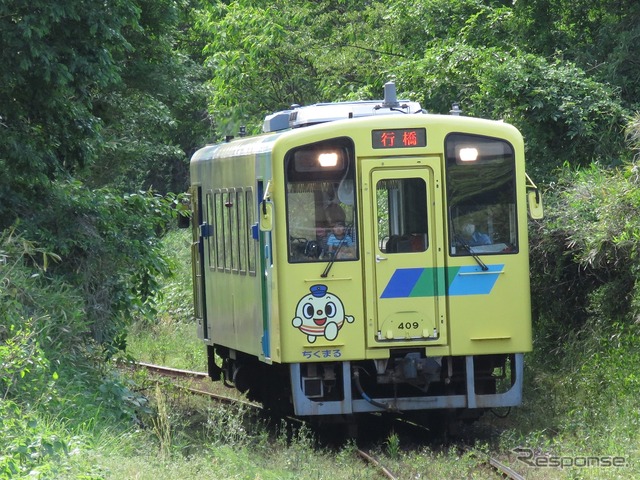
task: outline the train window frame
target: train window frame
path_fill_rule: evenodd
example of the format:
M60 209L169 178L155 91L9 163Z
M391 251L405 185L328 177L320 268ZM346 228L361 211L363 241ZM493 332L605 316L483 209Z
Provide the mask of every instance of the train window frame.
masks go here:
M252 187L230 187L209 191L213 196L212 221L213 228L209 240L215 243L215 267L212 263L211 268L226 273L256 276L256 269L257 255L255 242L252 233L252 227L254 223L255 214L253 202L254 194Z
M223 188L222 191L222 223L224 226L224 271L230 274L233 270L233 232L231 228L232 211L231 207L233 204L230 199L233 189Z
M223 229L222 239L224 254L224 261L223 268L226 273L231 273L232 255L232 250L230 228L230 211L226 206L229 200L229 188L221 189L221 193L222 231Z
M193 213L192 228L192 243L191 247L192 271L192 280L193 278L192 288L194 300L194 317L197 319L202 319L204 314L203 295L201 286L203 279L202 269L203 260L200 254L201 241L202 241L200 226L203 220L202 213L202 186L193 186L190 188L191 198L191 205Z
M254 193L252 187L247 187L245 193L246 216L247 232L247 246L248 250L247 267L249 275L256 276L256 268L257 256L256 251L258 242L253 237L252 231L255 223L254 219L255 217L255 208L257 208L257 204L254 204Z
M205 198L206 212L205 216L208 229L207 236L208 253L207 257L208 267L211 270L215 270L216 266L216 253L214 224L215 218L214 207L214 195L212 190L209 190L206 194Z
M376 196L376 202L374 206L378 250L382 253L392 255L410 253L423 253L429 250L429 198L428 185L424 178L408 175L402 178L385 178L378 181L375 186Z
M245 208L246 210L244 191L242 188L236 189L236 207L238 231L238 270L241 275L246 275L247 271L246 269L247 249L247 229Z
M230 264L231 272L235 274L239 274L239 259L240 255L239 250L239 231L237 205L237 188L228 188L228 194L227 201L224 208L228 209L229 219L230 249L230 256L231 260Z
M216 239L215 241L216 245L216 266L219 271L224 271L225 260L224 241L224 228L222 191L219 188L214 191L214 203L215 207L214 211L215 219L215 226L214 231Z
M444 138L447 211L447 224L449 239L449 255L453 257L471 256L476 254L491 255L517 254L520 250L517 213L516 151L512 144L504 138L461 132L451 132Z
M357 166L354 141L350 137L340 136L296 146L285 153L284 160L287 238L287 257L290 264L300 264L333 261L358 261L360 257L357 229L358 224L356 191L355 187ZM318 167L313 169L308 156L322 153L338 154L334 164L320 166L322 160L318 157ZM336 223L343 223L345 231L345 239L349 238L348 244L339 241L338 246L332 245L330 239L333 227ZM306 160L302 163L295 163L298 156Z

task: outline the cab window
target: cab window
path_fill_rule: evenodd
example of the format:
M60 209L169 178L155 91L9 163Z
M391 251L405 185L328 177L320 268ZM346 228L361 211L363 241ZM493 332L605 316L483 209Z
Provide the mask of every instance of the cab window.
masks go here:
M355 186L355 165L353 144L350 139L342 137L306 145L293 149L286 154L285 161L287 208L288 248L288 258L291 263L352 260L358 260L358 238L356 229Z
M480 254L506 254L518 252L516 209L515 157L513 146L508 142L502 139L476 135L455 133L447 136L445 140L448 213L449 253L453 256L460 256Z

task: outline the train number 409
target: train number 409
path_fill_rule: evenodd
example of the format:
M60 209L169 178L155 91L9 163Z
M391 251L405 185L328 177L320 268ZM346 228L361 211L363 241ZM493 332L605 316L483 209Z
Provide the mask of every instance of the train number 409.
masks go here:
M418 322L403 322L399 323L397 328L401 330L414 330L419 328L420 326Z

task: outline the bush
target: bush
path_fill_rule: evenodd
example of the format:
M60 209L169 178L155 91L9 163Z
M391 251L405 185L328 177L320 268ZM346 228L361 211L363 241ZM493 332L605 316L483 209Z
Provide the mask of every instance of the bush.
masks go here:
M52 261L62 261L61 257L52 254L28 241L14 229L0 233L0 478L29 475L45 478L59 478L69 460L67 455L82 442L75 432L102 422L126 428L143 412L148 412L146 401L104 363L104 350L91 339L80 287L74 287L53 274Z
M636 164L630 164L623 169L610 171L597 166L581 171L566 170L563 177L547 194L546 219L532 230L531 251L533 303L540 340L542 344L577 335L585 328L592 332L608 332L608 326L620 323L632 326L640 316L640 221L640 184Z
M47 208L34 208L31 217L18 224L16 229L48 251L56 252L61 260L47 269L48 278L71 286L82 296L86 333L105 348L108 357L124 346L126 326L134 315L150 315L154 313L151 297L158 289L158 277L168 273L169 267L160 249L160 239L175 214L175 206L180 202L175 196L161 197L149 192L122 194L108 189L90 190L78 182L55 183L44 199Z

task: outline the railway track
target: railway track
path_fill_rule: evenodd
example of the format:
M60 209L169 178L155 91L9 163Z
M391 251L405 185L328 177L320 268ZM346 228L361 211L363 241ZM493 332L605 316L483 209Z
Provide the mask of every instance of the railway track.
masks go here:
M189 380L196 385L190 386L175 384L176 387L194 394L208 397L216 401L227 404L243 404L258 409L263 409L260 404L219 394L206 389L206 384L210 383L208 373L173 368L147 363L139 362L129 366L134 369L142 369L150 373L167 378ZM526 480L524 477L494 457L467 446L463 446L462 450L479 457L482 465L489 468L502 478L513 480ZM385 478L389 480L400 480L390 470L371 454L357 447L355 451L359 458L372 466ZM402 422L414 428L426 428L418 424L410 422ZM299 423L299 419L292 419Z
M525 480L525 477L520 474L507 465L491 455L465 444L460 444L458 447L461 453L466 452L479 460L478 468L485 468L495 473L497 477L513 480ZM400 418L395 419L397 423L406 429L420 432L428 435L432 433L427 426Z
M470 447L463 447L464 450L473 455L479 457L481 464L489 468L502 478L513 480L525 480L525 477L520 474L507 465L488 454L479 451Z
M150 372L159 374L166 377L183 378L192 378L200 380L204 380L208 378L208 374L203 372L199 372L172 368L158 365L141 362L138 362L133 365L138 368L142 368Z
M142 369L152 374L167 378L192 380L198 383L210 380L207 373L178 369L152 364L142 362L138 362L130 366L135 369ZM195 388L176 384L175 387L182 389L194 394L208 397L216 401L222 402L226 404L241 403L248 405L254 408L262 408L259 404L218 394L207 390L203 388ZM360 449L356 449L356 454L367 463L375 467L380 473L383 476L389 480L398 480L385 466L372 455ZM299 423L300 419L292 419Z
M492 457L488 457L487 461L491 467L492 467L500 474L505 478L513 480L525 480L525 477L519 474L511 468Z
M139 362L132 365L134 369L143 369L148 372L154 374L167 378L189 380L193 383L189 386L180 384L174 384L175 387L197 395L208 397L216 401L227 404L243 404L258 409L262 409L261 405L257 403L224 395L206 389L211 383L207 373L173 368L159 365Z

